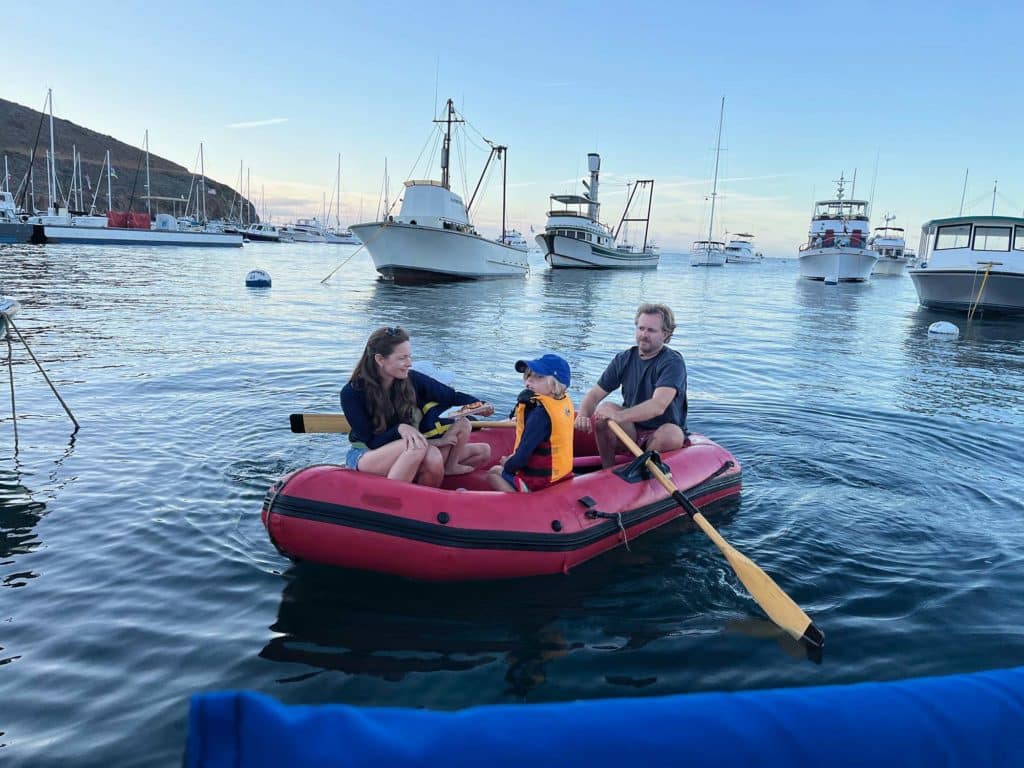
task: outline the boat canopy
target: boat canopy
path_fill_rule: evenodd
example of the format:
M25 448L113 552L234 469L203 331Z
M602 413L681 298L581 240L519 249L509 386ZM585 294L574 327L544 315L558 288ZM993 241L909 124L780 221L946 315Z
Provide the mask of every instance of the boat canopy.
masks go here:
M599 204L587 196L575 195L551 195L551 199L558 202L569 205L584 205Z
M829 219L860 219L867 220L867 211L868 201L860 200L850 200L835 199L831 200L819 201L815 205L814 219L820 220Z

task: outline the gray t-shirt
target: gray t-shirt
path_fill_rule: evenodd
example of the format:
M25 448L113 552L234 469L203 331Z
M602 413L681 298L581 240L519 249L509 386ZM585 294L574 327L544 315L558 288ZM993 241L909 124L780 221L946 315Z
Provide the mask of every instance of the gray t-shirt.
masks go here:
M643 429L655 429L663 423L675 423L685 430L688 404L686 395L687 377L684 359L680 353L666 346L653 359L641 360L637 347L633 346L615 356L596 384L608 393L622 386L623 406L629 408L652 397L655 389L659 387L670 387L676 389L676 396L662 415L643 422L637 422L636 426Z

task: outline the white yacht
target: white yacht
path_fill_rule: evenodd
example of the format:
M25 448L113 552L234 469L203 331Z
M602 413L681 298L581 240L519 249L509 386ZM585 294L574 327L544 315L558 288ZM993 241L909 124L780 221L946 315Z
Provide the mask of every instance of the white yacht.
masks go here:
M1024 313L1024 217L990 216L962 216L931 220L923 225L919 251L919 266L909 270L921 305L931 308L966 312L970 318L978 311L1001 313Z
M449 165L452 125L464 122L457 114L450 98L446 105L445 117L434 122L445 124L443 146L441 152L441 180L407 180L399 214L381 221L352 225L351 229L368 250L378 272L386 279L401 283L522 277L528 273L527 251L479 235L469 218L468 207L460 196L449 187ZM496 158L505 162L508 147L491 144L491 151L480 178L483 179L492 160Z
M284 225L281 229L282 235L286 235L292 242L323 243L327 242L326 231L319 219L315 218L299 218L295 222Z
M360 245L362 241L348 228L339 226L327 229L324 234L325 238L325 242L333 244L341 244Z
M725 263L747 264L763 262L763 254L759 251L755 251L752 243L753 235L746 233L737 233L730 239L725 247Z
M528 250L528 243L518 229L505 229L503 238L499 239L499 241L518 249L523 250Z
M799 248L799 262L801 277L829 283L867 281L878 258L877 253L868 247L867 238L869 223L867 212L868 202L863 200L843 199L845 179L841 176L837 183L837 193L835 198L816 202L810 226L808 241Z
M717 183L720 153L722 126L724 115L724 95L721 102L715 160L713 186L710 198L711 202L707 240L694 241L691 249L690 262L691 266L702 267L724 266L726 259L725 246L724 242L712 240L712 236L717 189Z
M535 240L545 255L545 259L552 268L595 269L657 268L660 258L658 250L647 243L650 207L654 183L653 179L639 180L633 185L618 226L614 231L607 225L600 222L598 193L599 189L600 155L591 152L588 156L590 182L583 182L587 192L583 195L551 195L552 206L548 213L544 233L536 235ZM645 226L643 243L639 246L617 241L617 237L623 230L623 225L630 221L643 222ZM639 189L647 193L647 215L643 218L627 216L631 204Z
M884 218L885 222L885 227L876 227L868 242L869 246L877 253L879 258L872 271L872 275L878 275L899 276L903 275L909 259L905 244L904 228L889 225L896 217L887 214Z

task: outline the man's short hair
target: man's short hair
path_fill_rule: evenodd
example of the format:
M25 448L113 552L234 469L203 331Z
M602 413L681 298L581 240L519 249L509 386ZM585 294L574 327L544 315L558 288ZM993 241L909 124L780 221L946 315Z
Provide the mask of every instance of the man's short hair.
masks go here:
M666 341L670 340L676 326L673 310L666 305L653 303L644 303L639 306L636 314L634 322L638 320L641 315L648 314L657 314L661 316L662 320L662 329L668 333Z

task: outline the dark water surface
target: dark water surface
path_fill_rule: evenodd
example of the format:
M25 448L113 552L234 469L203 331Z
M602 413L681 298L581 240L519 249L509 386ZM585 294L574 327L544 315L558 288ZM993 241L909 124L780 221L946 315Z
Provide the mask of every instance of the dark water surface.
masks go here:
M919 309L910 278L879 278L869 284L831 287L799 281L795 261L694 270L683 255L665 254L656 273L551 273L537 258L527 280L403 289L379 283L365 254L358 254L324 287L318 282L353 251L350 247L254 244L237 251L86 247L0 248L2 290L23 302L16 321L81 424L77 434L22 348L13 349L19 438L15 445L5 365L0 368L0 756L3 765L170 766L180 761L189 695L198 691L250 688L292 703L338 702L452 709L471 705L826 684L970 671L1024 663L1024 537L1020 448L1024 439L1024 323L991 319L967 322ZM509 408L520 387L513 360L548 350L561 350L572 364L577 404L613 353L631 343L633 311L641 300L667 301L680 317L676 340L690 371L691 426L729 448L745 466L742 500L714 522L726 539L771 574L828 635L823 664L810 664L769 624L704 534L669 526L561 578L478 585L426 585L289 563L275 552L258 520L264 492L277 475L308 464L341 461L347 444L340 436L290 434L289 412L338 410L338 393L372 327L400 323L414 334L414 356L453 373L457 387ZM926 327L937 319L953 319L964 333L958 342L929 340ZM244 273L259 266L272 273L272 290L246 290Z

